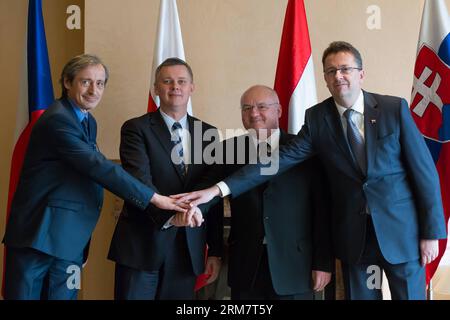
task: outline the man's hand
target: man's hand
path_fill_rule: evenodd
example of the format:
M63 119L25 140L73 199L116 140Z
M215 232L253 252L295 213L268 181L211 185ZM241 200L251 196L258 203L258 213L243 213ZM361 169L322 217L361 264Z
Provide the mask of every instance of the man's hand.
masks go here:
M331 273L322 271L318 271L314 270L312 272L313 285L313 289L315 292L323 290L330 281L331 279Z
M222 260L218 257L211 256L207 258L207 260L205 269L205 273L209 275L209 276L206 283L209 284L215 281L217 278L219 274L221 267Z
M171 225L178 227L200 227L204 221L202 214L199 208L198 207L194 207L183 213L181 212L176 213L173 217L170 222Z
M175 199L155 193L151 199L150 202L157 207L164 210L170 210L180 212L185 212L190 208L189 204L180 202Z
M431 239L433 240L426 239L422 239L421 238L420 243L421 263L423 267L427 264L431 263L438 256L439 250L439 243L437 239Z
M191 214L191 222L190 226L193 227L200 227L204 221L201 211L198 207L192 207L188 212L188 214ZM194 213L191 213L192 212Z
M177 203L190 203L190 207L195 207L201 204L209 202L212 199L216 196L220 196L220 189L215 185L211 187L206 189L181 194L173 195L170 196L170 197L177 200Z

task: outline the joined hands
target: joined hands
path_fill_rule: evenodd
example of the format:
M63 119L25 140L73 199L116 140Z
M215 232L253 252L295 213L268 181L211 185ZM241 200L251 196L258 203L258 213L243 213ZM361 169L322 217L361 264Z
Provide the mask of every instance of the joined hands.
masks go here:
M173 225L179 227L183 226L196 227L200 227L204 221L201 211L197 206L208 202L216 196L220 196L220 189L215 185L207 189L174 195L168 197L155 193L151 200L151 203L161 209L176 211L176 213L170 222Z

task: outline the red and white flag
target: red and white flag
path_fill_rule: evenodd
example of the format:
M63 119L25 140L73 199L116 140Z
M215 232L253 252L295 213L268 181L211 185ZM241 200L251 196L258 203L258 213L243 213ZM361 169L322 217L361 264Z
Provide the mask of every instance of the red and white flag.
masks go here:
M313 62L308 28L304 4L304 0L289 0L286 11L276 73L274 88L279 97L283 112L280 121L280 127L290 133L297 134L303 123L306 109L316 104L317 98Z
M156 69L162 62L168 58L176 57L185 60L184 48L183 43L181 29L179 20L176 0L160 0L160 8L157 32L154 50L151 78L150 91L148 105L148 112L155 111L159 106L159 99L155 94L153 86L155 81L155 73ZM188 101L188 112L191 116L192 112L191 100Z

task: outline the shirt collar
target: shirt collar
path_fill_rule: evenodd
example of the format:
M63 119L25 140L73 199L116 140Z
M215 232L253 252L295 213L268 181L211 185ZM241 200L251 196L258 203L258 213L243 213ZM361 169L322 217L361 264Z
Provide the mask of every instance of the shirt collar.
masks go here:
M362 90L360 90L360 93L358 97L353 106L351 106L351 109L363 115L364 115L364 96ZM341 117L343 116L343 113L349 108L344 107L340 105L335 101L334 101L338 111Z
M68 98L68 100L77 117L77 118L81 123L85 118L88 118L88 112L81 109L72 99Z
M183 130L188 130L187 114L186 114L178 121L177 121L165 113L163 112L161 108L159 108L159 111L164 121L170 132L172 131L172 127L175 122L179 122Z

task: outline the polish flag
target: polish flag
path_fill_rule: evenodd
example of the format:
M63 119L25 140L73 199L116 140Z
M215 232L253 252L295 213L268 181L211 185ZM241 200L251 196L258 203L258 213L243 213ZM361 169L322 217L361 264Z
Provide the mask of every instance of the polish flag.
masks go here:
M160 8L157 32L154 50L150 89L148 104L148 112L156 111L159 106L159 97L155 95L153 86L155 81L155 73L156 69L162 62L168 58L176 57L185 61L184 49L180 24L179 20L176 0L160 0ZM192 116L192 111L191 100L188 101L188 113Z

